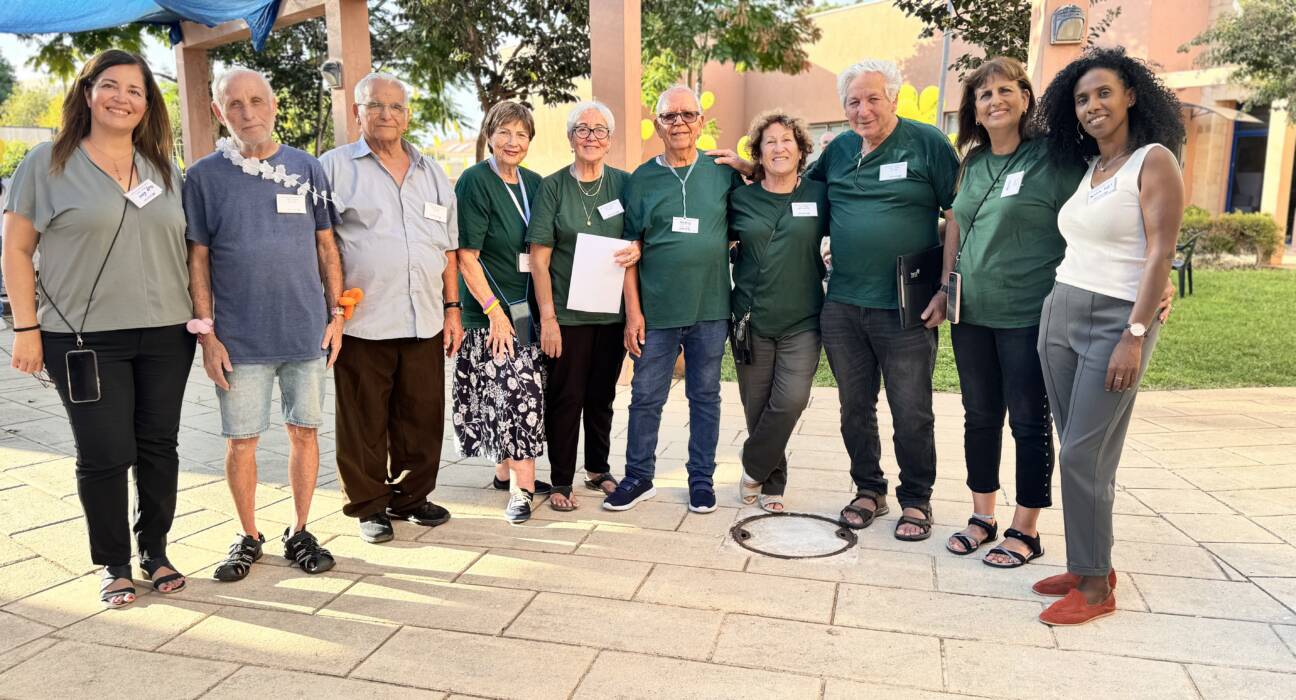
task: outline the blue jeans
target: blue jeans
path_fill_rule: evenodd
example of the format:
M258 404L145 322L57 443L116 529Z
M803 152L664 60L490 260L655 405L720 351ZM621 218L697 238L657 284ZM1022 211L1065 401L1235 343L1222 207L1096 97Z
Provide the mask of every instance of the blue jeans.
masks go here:
M265 364L232 364L233 371L225 373L230 387L228 391L215 386L219 402L223 437L230 439L242 439L256 437L268 429L273 389L276 376L279 380L283 419L285 423L304 428L318 429L324 422L326 359L322 357L316 359Z
M690 486L712 484L721 410L720 387L720 370L729 323L725 320L699 321L688 327L647 330L640 357L634 358L635 369L632 385L626 458L626 476L651 481L655 473L655 456L662 409L669 395L675 363L682 345L685 359L685 389L689 403L690 427L687 468Z

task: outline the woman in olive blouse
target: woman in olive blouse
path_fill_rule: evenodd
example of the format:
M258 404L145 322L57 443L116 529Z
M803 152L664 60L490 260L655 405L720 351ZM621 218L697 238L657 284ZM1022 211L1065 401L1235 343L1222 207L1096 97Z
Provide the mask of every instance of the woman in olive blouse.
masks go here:
M622 192L628 173L604 164L616 125L610 109L598 102L582 102L574 106L567 118L567 136L575 156L574 163L545 178L527 234L531 247L531 266L540 315L541 351L549 358L545 400L545 420L553 485L550 506L557 511L571 511L578 507L572 492L581 424L585 426L585 486L608 494L617 487L608 462L615 391L625 352L622 340L624 321L622 313L597 313L570 308L568 302L578 235L585 234L621 239L623 226ZM638 244L627 244L616 256L623 267L632 266L639 256Z
M177 439L183 395L194 353L195 339L185 328L192 316L179 172L171 161L172 136L162 95L145 60L135 54L109 49L86 63L65 98L62 128L53 143L38 145L19 166L4 210L3 265L14 314L13 368L33 374L46 367L62 399L75 439L77 489L86 517L92 562L104 566L100 600L110 608L133 602L128 474L134 466L136 505L133 528L142 570L159 593L176 593L187 583L166 558L166 544L176 505L178 470ZM69 365L91 371L69 383ZM38 249L41 265L38 284L32 261ZM94 351L93 360L87 354L67 355L76 350Z
M787 475L786 445L807 403L820 356L819 316L823 301L824 264L819 252L821 241L827 232L827 186L822 182L800 178L813 147L803 121L776 111L757 116L749 131L749 140L757 155L750 184L733 192L730 199L730 237L737 249L733 275L731 340L748 432L742 451L743 474L740 485L740 500L746 504L758 503L769 512L782 512Z

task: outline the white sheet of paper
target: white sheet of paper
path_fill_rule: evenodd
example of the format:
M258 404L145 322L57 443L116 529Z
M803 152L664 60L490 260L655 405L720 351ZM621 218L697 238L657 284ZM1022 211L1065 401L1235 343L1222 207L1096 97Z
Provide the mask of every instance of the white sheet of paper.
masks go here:
M584 233L578 233L567 302L567 307L572 310L605 313L616 313L620 311L622 298L625 270L614 261L614 254L630 245L627 241Z

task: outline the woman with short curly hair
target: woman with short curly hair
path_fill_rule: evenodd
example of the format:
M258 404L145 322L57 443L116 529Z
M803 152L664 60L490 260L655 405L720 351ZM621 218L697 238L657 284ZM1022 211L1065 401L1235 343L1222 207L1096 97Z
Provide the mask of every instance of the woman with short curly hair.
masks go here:
M1115 573L1111 567L1112 517L1115 477L1138 386L1153 351L1159 329L1157 311L1173 257L1184 204L1182 177L1175 154L1185 135L1178 101L1145 64L1126 55L1122 48L1088 50L1059 73L1044 94L1041 123L1055 157L1064 162L1088 158L1089 169L1058 215L1058 226L1068 245L1051 294L1044 302L1038 346L1047 391L1059 434L1068 572L1036 582L1033 590L1042 595L1063 597L1039 616L1048 625L1079 625L1115 612Z
M807 402L820 355L819 316L823 301L824 264L818 250L827 230L827 185L801 177L813 147L803 121L778 111L760 114L753 122L748 135L755 160L751 184L733 192L730 198L730 239L737 242L733 274L731 342L748 432L742 451L743 474L740 485L740 501L779 513L788 475L785 448Z

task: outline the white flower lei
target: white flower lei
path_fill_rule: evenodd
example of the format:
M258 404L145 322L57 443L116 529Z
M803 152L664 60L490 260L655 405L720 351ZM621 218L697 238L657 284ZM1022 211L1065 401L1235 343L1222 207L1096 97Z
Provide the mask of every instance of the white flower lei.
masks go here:
M257 158L243 156L229 138L220 138L216 144L216 150L225 158L248 175L255 176L278 183L288 189L295 189L298 195L311 194L316 205L322 199L332 203L336 206L341 206L336 197L336 192L332 198L327 190L316 190L304 176L287 173L284 165L272 166L268 163Z

